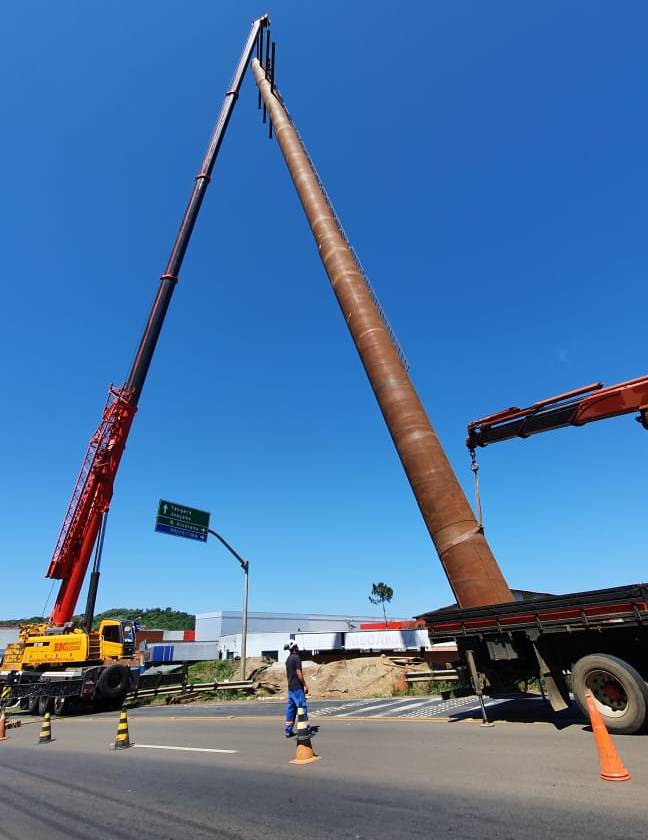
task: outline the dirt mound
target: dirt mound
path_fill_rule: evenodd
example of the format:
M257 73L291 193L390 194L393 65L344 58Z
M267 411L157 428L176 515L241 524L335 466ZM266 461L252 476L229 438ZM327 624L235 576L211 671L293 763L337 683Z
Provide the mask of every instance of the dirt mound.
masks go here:
M417 666L411 664L398 665L385 655L373 657L357 657L321 664L309 661L303 663L304 675L309 688L309 698L358 697L388 697L393 695L395 689L405 688L405 671L416 670ZM282 693L287 693L287 684L284 664L275 663L265 671L260 679L278 684L281 688ZM424 664L420 666L425 670L428 667Z

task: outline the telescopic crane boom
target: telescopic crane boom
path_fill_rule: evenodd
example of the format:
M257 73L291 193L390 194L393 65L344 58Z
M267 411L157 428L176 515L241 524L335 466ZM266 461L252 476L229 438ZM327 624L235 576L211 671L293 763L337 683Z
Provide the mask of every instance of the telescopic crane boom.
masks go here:
M581 426L588 423L638 411L637 421L648 431L648 375L607 387L599 382L537 402L526 408L512 407L468 423L466 444L470 450L517 437L526 438L532 435L568 426Z
M269 24L269 18L265 14L253 23L231 83L228 89L187 206L143 334L128 378L122 386L110 388L101 423L90 441L55 547L46 576L62 581L49 621L51 625L60 626L71 621L92 554L96 547L95 557L86 612L86 628L92 621L105 523L113 492L113 485L147 374L192 232L252 53Z

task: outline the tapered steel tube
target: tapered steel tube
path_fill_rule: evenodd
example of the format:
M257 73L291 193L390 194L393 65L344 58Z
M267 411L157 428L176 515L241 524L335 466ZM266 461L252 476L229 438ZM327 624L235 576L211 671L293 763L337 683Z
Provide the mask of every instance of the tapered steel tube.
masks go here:
M275 89L274 94L257 59L253 59L253 72L274 127L275 134L303 206L323 263L414 493L424 519L459 605L465 607L513 601L513 597L442 448L367 286L349 245L340 228L310 160Z

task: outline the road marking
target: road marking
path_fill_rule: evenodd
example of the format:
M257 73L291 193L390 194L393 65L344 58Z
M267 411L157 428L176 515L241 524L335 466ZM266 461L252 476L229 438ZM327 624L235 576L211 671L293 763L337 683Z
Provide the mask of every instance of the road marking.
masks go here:
M363 708L337 715L332 716L336 718L346 718L359 712L363 713L377 709L385 709L390 706L397 706L403 703L403 699L397 699L399 700L384 701L372 706L366 706ZM408 707L412 705L408 703ZM379 716L371 716L375 718ZM317 713L313 712L314 716ZM426 700L425 703L430 702ZM421 705L420 703L415 705Z
M396 715L405 710L409 711L424 706L434 706L438 701L423 700L425 701L413 703L414 702L409 702L404 705L389 709L384 711L385 716ZM373 715L370 717L376 717L380 716L380 712L378 715Z
M211 748L200 748L176 746L152 745L136 743L138 744L132 744L131 746L142 748L167 750L184 751L189 751L213 753L236 754L238 750L221 749Z

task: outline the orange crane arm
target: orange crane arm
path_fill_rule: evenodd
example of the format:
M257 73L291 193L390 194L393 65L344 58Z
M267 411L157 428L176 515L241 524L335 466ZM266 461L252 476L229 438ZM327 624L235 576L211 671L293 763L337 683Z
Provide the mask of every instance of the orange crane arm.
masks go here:
M537 402L526 408L512 407L468 423L466 444L470 450L497 442L517 437L525 438L538 433L568 426L581 426L591 422L638 411L637 421L648 431L648 374L616 385L605 387L599 382Z

